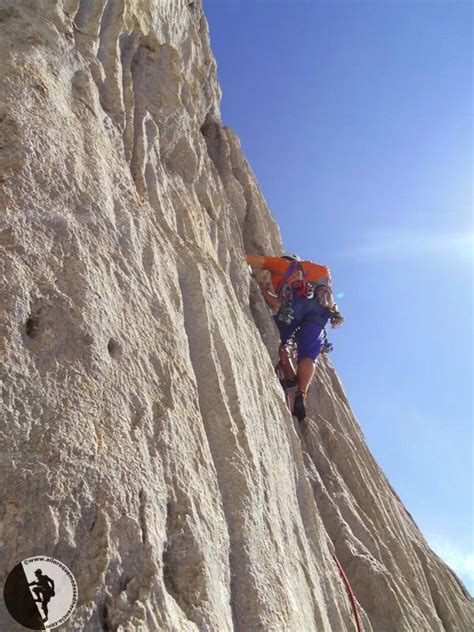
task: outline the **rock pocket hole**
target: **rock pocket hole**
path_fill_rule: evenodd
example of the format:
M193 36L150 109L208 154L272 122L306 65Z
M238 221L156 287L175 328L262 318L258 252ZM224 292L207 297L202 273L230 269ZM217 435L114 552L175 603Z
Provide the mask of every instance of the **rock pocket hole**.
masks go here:
M110 623L109 616L109 609L107 603L104 603L99 613L100 620L102 627L102 631L105 632L110 632L112 631L112 627Z
M122 354L122 347L120 343L115 339L114 338L110 338L107 345L108 352L111 357L115 359L119 358Z
M37 337L39 330L39 319L34 316L30 316L25 323L25 332L27 336L31 339L33 339Z

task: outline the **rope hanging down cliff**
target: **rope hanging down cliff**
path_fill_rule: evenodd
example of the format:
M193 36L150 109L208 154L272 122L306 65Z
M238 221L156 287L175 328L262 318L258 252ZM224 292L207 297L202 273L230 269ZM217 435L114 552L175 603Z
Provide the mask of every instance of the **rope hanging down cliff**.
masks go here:
M333 554L333 557L339 570L347 591L352 607L355 619L356 620L357 632L363 632L362 624L357 606L357 602L349 581L341 564L339 560L335 554Z

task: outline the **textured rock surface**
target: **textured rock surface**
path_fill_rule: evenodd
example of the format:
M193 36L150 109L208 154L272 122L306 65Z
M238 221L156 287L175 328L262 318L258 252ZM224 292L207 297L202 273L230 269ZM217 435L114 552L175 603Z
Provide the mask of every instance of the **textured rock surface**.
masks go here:
M351 581L366 631L471 631L473 622L468 595L454 574L433 554L368 451L332 366L320 361L308 422L297 429L286 409L270 360L277 343L271 318L242 261L244 252L281 252L280 237L234 134L221 124L215 66L201 3L181 0L19 0L0 3L0 106L2 209L2 315L0 348L3 394L1 433L1 578L22 559L43 553L58 558L71 567L79 586L79 603L67 630L355 630L349 599L332 556L335 550ZM0 629L16 629L1 602Z

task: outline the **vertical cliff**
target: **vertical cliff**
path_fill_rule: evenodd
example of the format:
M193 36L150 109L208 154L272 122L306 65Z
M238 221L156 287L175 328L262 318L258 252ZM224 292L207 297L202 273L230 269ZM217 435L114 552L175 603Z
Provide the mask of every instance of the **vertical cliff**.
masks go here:
M234 134L220 122L220 93L203 10L199 0L16 0L0 4L0 106L2 213L1 367L3 394L0 508L2 580L19 561L40 554L56 557L70 568L78 582L79 602L67 630L230 630L353 631L355 622L348 595L333 556L336 552L351 582L365 631L471 631L473 622L469 596L454 574L434 555L368 451L335 372L327 360L320 361L307 421L298 428L287 411L271 362L277 339L271 318L243 262L244 251L280 253L281 238ZM0 629L16 629L2 601L0 608Z

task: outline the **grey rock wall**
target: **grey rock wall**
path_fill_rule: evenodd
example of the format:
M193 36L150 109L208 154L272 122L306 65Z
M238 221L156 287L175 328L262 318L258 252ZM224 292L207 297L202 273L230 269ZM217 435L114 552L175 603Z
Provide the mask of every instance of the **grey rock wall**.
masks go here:
M0 3L0 165L2 225L0 235L2 269L0 347L3 404L1 424L0 565L2 580L20 560L43 553L65 562L77 579L80 600L67 630L229 630L354 631L354 615L333 554L341 560L356 596L364 631L472 630L470 598L457 578L431 551L367 449L335 371L326 359L320 362L308 420L297 428L286 407L271 365L277 341L271 318L243 261L244 252L281 253L281 238L233 132L222 125L219 110L220 91L201 3L184 0L19 0ZM18 629L0 602L0 629Z

